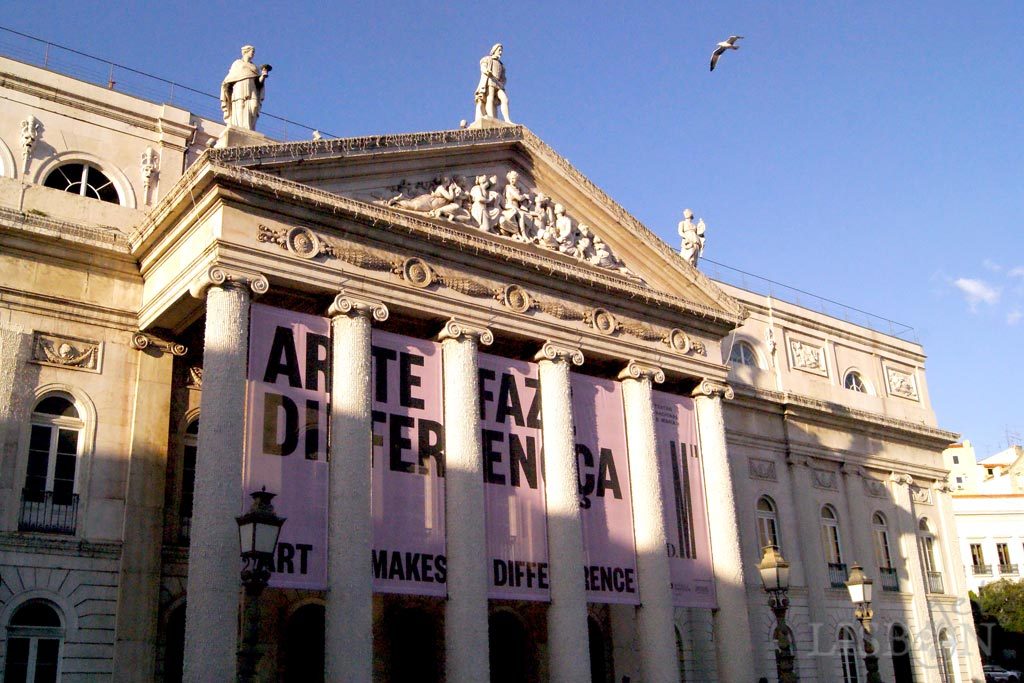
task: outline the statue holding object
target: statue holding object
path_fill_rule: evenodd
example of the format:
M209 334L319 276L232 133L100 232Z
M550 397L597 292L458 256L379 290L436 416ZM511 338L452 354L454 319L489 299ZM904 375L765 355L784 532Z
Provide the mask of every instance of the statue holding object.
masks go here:
M221 90L221 107L225 121L228 125L248 130L255 130L255 125L260 113L265 91L264 84L272 68L268 63L258 67L252 62L256 49L249 44L241 48L241 58L234 61L222 83Z
M497 43L492 48L489 54L480 60L480 78L474 97L476 105L475 119L474 123L478 124L484 119L495 119L496 105L500 106L500 110L505 123L511 123L509 113L508 99L505 89L506 79L504 66L501 60L503 49L502 43Z

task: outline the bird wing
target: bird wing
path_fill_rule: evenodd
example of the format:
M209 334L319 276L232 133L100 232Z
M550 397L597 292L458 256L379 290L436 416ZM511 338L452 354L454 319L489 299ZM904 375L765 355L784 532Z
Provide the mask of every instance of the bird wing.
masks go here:
M712 54L710 61L710 71L713 71L722 53L724 53L725 49L726 48L718 47Z
M734 45L734 43L738 40L743 38L743 36L733 35L728 38L726 42L730 45Z

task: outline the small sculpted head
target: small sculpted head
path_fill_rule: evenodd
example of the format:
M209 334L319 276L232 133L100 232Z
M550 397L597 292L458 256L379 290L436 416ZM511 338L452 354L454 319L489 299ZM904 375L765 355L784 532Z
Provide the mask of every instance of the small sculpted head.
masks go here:
M501 58L503 51L503 47L501 43L497 43L491 47L490 54L491 56Z
M563 215L565 212L565 207L559 203L554 204L554 211L556 215Z
M514 184L518 181L519 175L516 171L512 170L505 175L507 180L510 184Z
M255 48L251 45L244 45L241 49L242 58L246 61L252 61L255 54Z
M692 219L694 215L691 209L687 208L685 209L684 210L683 215L684 219L688 220L692 220Z

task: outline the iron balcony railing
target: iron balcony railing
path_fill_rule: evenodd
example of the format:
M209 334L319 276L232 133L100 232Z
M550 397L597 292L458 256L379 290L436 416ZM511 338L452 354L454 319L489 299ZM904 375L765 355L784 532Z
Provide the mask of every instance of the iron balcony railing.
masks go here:
M1005 575L1018 575L1018 566L1015 562L1010 564L1000 564L999 567L1000 574Z
M845 563L830 563L828 565L828 575L831 587L834 588L846 588L846 581L848 577L847 566Z
M972 570L974 575L988 575L992 574L992 566L989 564L974 564Z
M879 569L881 586L884 591L897 592L899 591L899 583L897 569L890 567L880 567Z
M51 491L37 491L23 488L18 527L19 531L27 531L62 534L74 534L76 529L79 494L55 494Z
M941 572L931 571L927 572L928 582L928 589L930 593L937 594L944 594L944 586Z

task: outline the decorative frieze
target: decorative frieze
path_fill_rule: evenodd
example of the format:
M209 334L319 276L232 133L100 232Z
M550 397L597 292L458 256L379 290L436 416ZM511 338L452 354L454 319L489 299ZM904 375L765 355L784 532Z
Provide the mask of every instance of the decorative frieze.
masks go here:
M32 361L38 364L99 373L102 368L102 352L103 346L101 342L88 340L65 336L54 335L42 332L35 332L33 336L32 353Z
M750 478L768 481L777 481L776 461L757 458L748 458L748 473Z
M910 485L910 492L914 502L920 504L932 504L932 493L931 488L925 486L915 485Z
M885 482L866 475L862 478L865 494L865 495L876 498L885 499L889 495L886 487Z
M838 490L836 471L828 470L816 468L812 468L812 482L815 487L826 490Z
M883 363L884 372L888 393L892 396L896 396L910 400L919 401L919 395L915 375L913 371L900 369L887 364Z
M789 358L791 367L809 373L827 377L828 374L824 347L799 339L788 339Z

